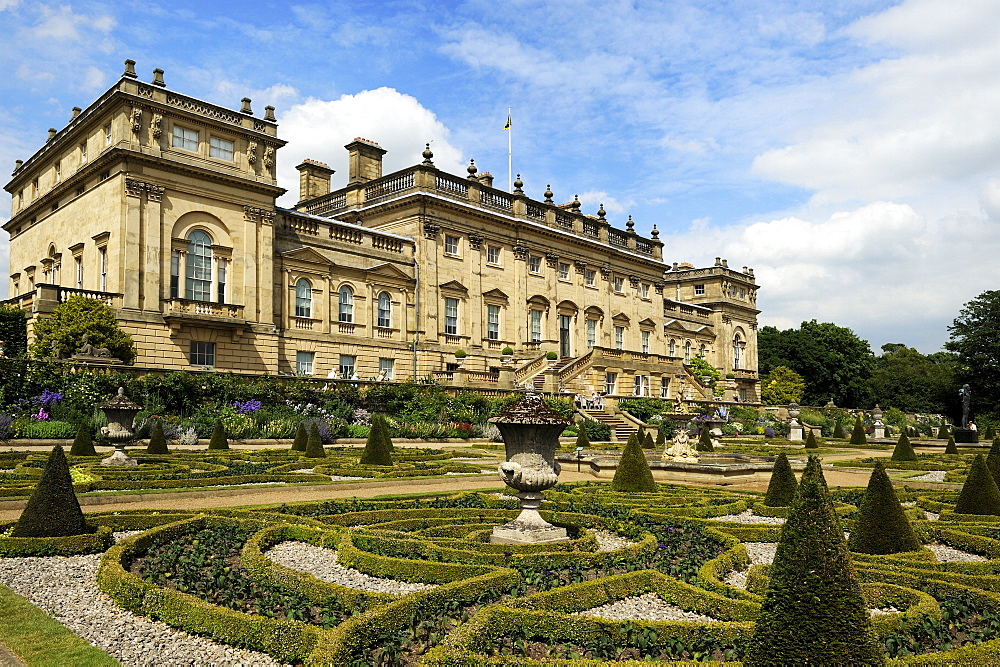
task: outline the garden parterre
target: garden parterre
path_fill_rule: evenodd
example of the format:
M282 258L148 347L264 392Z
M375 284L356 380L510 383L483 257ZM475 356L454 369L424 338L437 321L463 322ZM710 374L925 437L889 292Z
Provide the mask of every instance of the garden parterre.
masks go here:
M515 500L477 492L423 500L332 501L249 510L163 513L131 512L90 514L89 521L106 529L142 531L106 550L96 577L100 589L124 609L240 649L266 653L279 662L318 664L525 664L556 660L737 660L742 657L767 584L769 564L752 565L747 546L778 541L782 526L718 520L748 511L779 515L781 508L762 508L762 495L662 484L652 493L613 493L605 483L561 484L546 494L545 519L568 528L570 542L526 547L488 544L490 528L516 516ZM852 555L869 608L882 610L873 621L887 658L917 665L963 661L997 662L1000 652L1000 525L993 518L954 514L955 492L906 490L899 495L921 541L984 557L980 562L939 562L930 549L887 556ZM293 541L334 551L340 566L372 577L434 587L391 593L325 581L268 557L268 550ZM713 621L609 619L586 614L591 609L652 595L668 605ZM854 490L833 492L844 529L850 532L859 494ZM746 573L744 589L726 584L732 573ZM617 535L621 541L603 550L597 536ZM924 521L924 510L941 514L938 521Z

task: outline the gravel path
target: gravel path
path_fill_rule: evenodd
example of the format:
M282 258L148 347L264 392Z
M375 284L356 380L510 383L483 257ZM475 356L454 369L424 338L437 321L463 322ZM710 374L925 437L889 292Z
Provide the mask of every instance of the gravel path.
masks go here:
M271 560L286 567L310 574L318 579L358 590L401 595L407 593L435 588L435 584L413 583L371 576L354 569L345 567L338 562L337 551L295 541L286 541L278 544L264 554Z
M714 517L709 517L708 521L724 521L748 524L761 524L780 525L785 523L785 518L777 517L771 517L754 515L751 509L749 509L737 515L725 515Z
M931 521L935 521L939 520L939 513L929 512L931 511L924 510L925 519Z
M598 543L598 552L605 552L633 545L635 543L608 531L594 530L592 532Z
M924 545L934 553L939 562L983 562L989 560L980 555L962 551L937 543Z
M573 613L576 615L596 617L612 620L640 620L717 622L717 619L682 609L666 602L654 593L647 593L640 596L632 597L603 605L587 610Z
M746 590L748 576L750 567L761 564L772 564L777 548L777 543L759 543L749 542L744 544L750 560L750 566L745 570L739 571L735 570L730 572L723 580L727 585L743 590Z
M945 479L946 471L930 471L923 475L909 478L907 481L938 482L943 482Z

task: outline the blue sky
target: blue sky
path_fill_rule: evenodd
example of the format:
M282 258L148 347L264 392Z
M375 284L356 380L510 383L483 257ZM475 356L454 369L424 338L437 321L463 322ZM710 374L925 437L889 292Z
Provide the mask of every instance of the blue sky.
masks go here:
M471 157L503 187L507 181L506 108L513 107L514 165L529 195L539 199L549 183L561 203L579 195L586 213L603 203L614 225L632 215L641 233L658 226L666 260L706 264L725 256L733 267L753 266L760 285L761 322L785 328L813 318L850 327L877 350L885 342L902 342L932 353L948 338L946 328L963 304L998 283L1000 185L1000 3L990 0L661 1L347 2L43 2L0 0L0 64L0 165L26 158L43 143L48 127L64 127L73 106L85 107L119 77L124 58L134 58L142 80L163 67L169 88L235 109L246 95L260 114L267 103L277 107L280 135L291 143L278 154L281 183L297 195L294 165L307 156L335 167L335 186L346 173L345 143L360 135L387 147L387 170L417 163L424 143L431 140L437 166L462 174ZM0 271L6 272L8 238L0 233ZM4 198L0 222L9 216L10 198Z

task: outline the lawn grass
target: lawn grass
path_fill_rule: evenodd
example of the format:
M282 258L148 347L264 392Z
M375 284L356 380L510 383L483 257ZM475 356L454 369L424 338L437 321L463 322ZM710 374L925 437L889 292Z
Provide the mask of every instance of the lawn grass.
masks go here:
M118 661L99 649L91 645L55 620L49 615L6 587L0 584L0 641L25 662L33 667L74 665L79 666L89 666L120 665Z

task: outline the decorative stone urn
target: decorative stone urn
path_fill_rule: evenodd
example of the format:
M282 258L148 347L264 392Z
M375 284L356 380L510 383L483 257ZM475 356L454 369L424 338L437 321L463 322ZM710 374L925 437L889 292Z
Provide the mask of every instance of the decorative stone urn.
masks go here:
M871 414L873 421L873 437L876 439L881 439L886 437L886 427L882 420L884 414L879 405L877 403Z
M97 407L105 413L108 420L108 426L100 428L103 439L111 443L115 448L114 453L109 457L101 461L101 465L118 466L134 466L138 465L137 461L127 456L125 452L125 446L135 440L134 421L136 414L143 408L126 397L123 388L119 388L117 395L109 401Z
M802 441L803 439L804 431L802 426L797 420L797 419L801 412L800 407L796 402L791 402L787 408L789 419L789 432L788 441Z
M561 467L554 459L559 436L569 422L545 405L541 395L527 394L499 416L488 420L497 425L504 441L507 461L499 465L499 476L507 485L518 490L521 512L516 519L502 526L494 527L490 542L501 544L535 544L564 541L569 539L565 528L556 527L542 519L538 511L544 497L542 492L556 485Z

